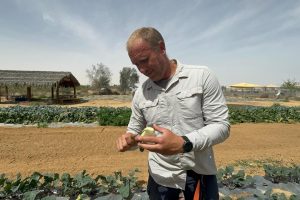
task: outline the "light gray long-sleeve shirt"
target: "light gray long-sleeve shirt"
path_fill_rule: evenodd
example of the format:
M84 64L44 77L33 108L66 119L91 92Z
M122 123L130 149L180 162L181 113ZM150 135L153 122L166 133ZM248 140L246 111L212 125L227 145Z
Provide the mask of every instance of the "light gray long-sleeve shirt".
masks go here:
M219 83L214 74L206 66L199 66L185 65L178 63L176 72L165 89L159 86L149 79L142 84L135 93L132 104L132 114L126 131L135 134L140 134L145 127L154 124L161 126L170 130L177 135L186 135L193 144L193 150L188 153L184 153L168 156L152 152L149 152L148 162L150 174L157 183L164 186L183 189L185 188L186 174L186 170L192 170L199 174L209 175L217 173L212 145L222 142L229 137L230 129L230 125L228 119L228 109Z

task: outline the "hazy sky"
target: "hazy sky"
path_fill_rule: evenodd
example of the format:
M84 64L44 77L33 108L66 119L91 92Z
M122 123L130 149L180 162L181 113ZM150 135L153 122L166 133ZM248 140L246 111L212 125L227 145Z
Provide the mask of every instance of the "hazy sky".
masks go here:
M93 64L102 63L111 69L113 76L112 83L119 84L119 72L124 67L133 67L127 55L125 44L129 34L137 28L144 26L152 26L158 29L164 36L169 57L178 59L181 63L203 65L210 67L217 75L221 84L226 85L241 82L249 82L259 84L280 84L289 78L300 82L300 0L140 0L0 0L0 69L25 70L71 71L81 84L88 84L86 72Z

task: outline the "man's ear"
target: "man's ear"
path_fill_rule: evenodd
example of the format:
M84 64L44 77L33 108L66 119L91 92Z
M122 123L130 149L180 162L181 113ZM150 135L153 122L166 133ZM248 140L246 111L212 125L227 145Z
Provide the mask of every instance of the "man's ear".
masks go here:
M166 53L165 43L162 41L159 42L159 47L160 51L164 53L165 55Z

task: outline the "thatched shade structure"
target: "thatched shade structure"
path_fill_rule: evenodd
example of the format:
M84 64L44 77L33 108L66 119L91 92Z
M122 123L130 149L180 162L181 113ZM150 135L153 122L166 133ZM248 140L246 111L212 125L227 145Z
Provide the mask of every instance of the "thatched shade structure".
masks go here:
M31 86L38 87L51 87L52 93L52 100L54 97L54 88L56 91L56 99L59 100L59 87L74 87L74 98L76 98L76 87L81 85L80 84L77 79L73 76L71 72L67 72L45 71L28 71L8 70L0 70L0 87L4 86L6 90L6 95L8 99L8 86L27 86L27 99L31 99Z

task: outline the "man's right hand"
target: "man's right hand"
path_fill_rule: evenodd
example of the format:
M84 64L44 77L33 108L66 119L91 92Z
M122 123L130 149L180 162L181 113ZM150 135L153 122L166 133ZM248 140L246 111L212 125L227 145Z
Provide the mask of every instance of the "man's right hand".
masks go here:
M117 142L117 147L118 151L123 152L124 152L128 150L132 147L138 144L137 143L135 140L135 136L137 136L131 133L128 132L124 134L117 139L116 144Z

